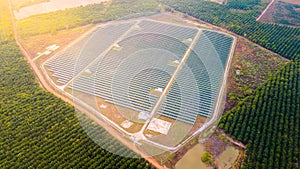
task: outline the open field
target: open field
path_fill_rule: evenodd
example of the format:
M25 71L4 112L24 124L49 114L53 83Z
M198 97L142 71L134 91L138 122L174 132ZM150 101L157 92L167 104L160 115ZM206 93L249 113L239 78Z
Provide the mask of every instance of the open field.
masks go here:
M223 152L218 156L216 160L217 160L217 164L219 167L220 165L222 169L230 169L236 160L239 154L239 150L232 146L227 146L224 152Z
M186 168L195 169L213 169L213 167L211 167L201 161L201 157L205 151L204 145L198 144L197 145L188 151L183 157L176 165L175 168L178 169L188 169Z

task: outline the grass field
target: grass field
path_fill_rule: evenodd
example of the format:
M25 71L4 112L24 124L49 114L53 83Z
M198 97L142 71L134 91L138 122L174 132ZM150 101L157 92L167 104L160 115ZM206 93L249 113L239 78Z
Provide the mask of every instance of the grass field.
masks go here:
M204 146L200 144L198 144L186 153L183 157L176 165L176 169L212 169L214 168L207 165L201 161L201 157L205 151Z
M232 165L233 165L239 154L239 150L232 146L227 146L224 152L220 154L221 155L216 158L218 166L221 166L222 169L230 169Z

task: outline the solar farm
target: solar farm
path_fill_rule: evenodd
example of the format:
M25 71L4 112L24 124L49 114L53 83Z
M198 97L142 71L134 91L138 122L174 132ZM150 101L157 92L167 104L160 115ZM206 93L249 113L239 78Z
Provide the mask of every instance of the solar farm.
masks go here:
M151 140L151 137L160 135L167 136L176 124L203 129L213 122L216 116L215 106L217 104L223 82L229 56L233 49L234 37L226 34L214 31L190 26L186 26L154 20L147 18L115 21L98 26L96 30L78 40L46 61L42 66L54 85L59 89L86 103L85 105L101 114L112 127L117 129L135 140ZM162 142L155 141L157 145L168 146L177 146L181 141L168 145ZM141 126L134 130L129 130L133 126ZM86 100L94 100L94 103L87 103ZM109 111L113 106L116 111Z

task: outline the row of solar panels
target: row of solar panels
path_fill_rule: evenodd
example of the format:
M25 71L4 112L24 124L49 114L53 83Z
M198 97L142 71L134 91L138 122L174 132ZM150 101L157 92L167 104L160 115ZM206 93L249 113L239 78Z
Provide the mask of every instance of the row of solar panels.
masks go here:
M86 38L71 47L65 51L60 53L46 64L58 79L58 83L65 84L90 63L97 58L97 62L91 66L87 68L91 75L87 76L83 74L74 80L72 85L68 87L79 91L103 98L112 103L138 111L150 111L157 96L149 95L149 91L154 88L164 88L172 73L176 68L168 64L170 61L181 60L188 47L189 43L181 42L186 39L192 40L197 33L197 29L192 29L149 21L142 21L136 25L130 24L122 24L101 28L95 32L91 38ZM198 115L210 117L224 71L224 60L226 62L232 40L224 35L208 31L203 31L201 36L196 44L194 49L170 90L158 113L165 116L193 125ZM123 34L131 28L131 30L122 41L118 42L120 50L110 50L107 55L101 57L97 57ZM151 53L162 57L155 57L151 60ZM129 60L133 58L138 58L135 60ZM79 49L85 45L82 50Z
M52 59L48 61L45 65L49 67L49 71L53 72L54 74L53 76L58 78L58 83L65 84L73 78L77 74L82 71L85 67L98 57L101 53L112 45L114 41L115 41L130 28L134 24L130 23L123 23L125 24L112 25L108 27L103 28L99 28L91 35L84 38L67 49L59 53Z

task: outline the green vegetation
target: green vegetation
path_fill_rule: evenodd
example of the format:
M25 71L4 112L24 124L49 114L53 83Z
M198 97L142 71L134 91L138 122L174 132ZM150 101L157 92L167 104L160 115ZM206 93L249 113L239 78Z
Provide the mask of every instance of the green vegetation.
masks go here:
M261 0L228 0L228 1L227 5L231 8L243 10L247 10L252 9L256 6L254 5L259 5L259 4Z
M106 6L102 4L93 4L82 7L82 6L54 12L32 16L18 21L17 26L21 37L32 36L32 35L48 33L54 33L59 30L67 29L85 25L92 23L97 23L117 19L125 16L139 13L144 12L159 12L158 3L154 0L114 0L110 5Z
M95 4L93 5L88 5L83 7L79 7L67 9L62 11L57 11L45 14L36 15L25 19L23 19L17 22L18 30L20 33L21 37L39 34L50 33L54 34L57 31L63 29L67 29L88 24L96 21L104 21L103 17L100 13L104 10L104 4Z
M256 43L289 59L300 59L300 28L294 28L282 26L274 24L261 23L256 21L256 17L259 15L266 5L265 3L261 3L255 6L252 10L242 11L232 10L232 8L240 8L238 7L220 5L215 3L205 1L187 0L159 0L163 2L177 10L195 17L210 23L227 29L237 34L245 37Z
M264 83L283 66L288 62L288 60L270 52L263 49L248 41L241 38L238 38L234 55L232 59L231 73L230 73L227 81L229 82L227 86L228 87L226 103L225 111L229 110L236 106L239 101L252 94L258 87Z
M257 89L254 95L248 97L234 108L225 114L222 118L219 124L219 128L223 129L234 138L242 142L247 145L246 155L243 164L243 168L257 168L261 169L266 168L298 168L300 161L300 128L299 130L300 122L300 67L300 62L295 61L287 64L282 68L265 84Z
M300 5L295 4L291 4L279 1L277 5L276 6L276 10L273 15L274 22L277 23L283 24L296 26L300 26Z
M0 143L1 147L0 152L0 168L89 168L87 167L96 168L152 168L144 159L134 159L121 157L106 151L92 141L81 126L76 116L74 108L66 104L55 96L48 92L43 91L39 86L35 79L34 75L21 54L17 46L12 42L0 46L0 93L1 97L0 104ZM98 135L100 144L119 149L119 151L128 154L134 153L123 146L103 129L84 116L80 115L82 122L90 124L90 130L94 133Z
M204 152L201 158L202 162L206 163L207 164L212 165L213 164L213 160L211 154L209 152L205 152L205 154Z
M7 0L1 1L0 6L0 39L0 46L1 44L13 39L12 26L10 18L10 12L8 6L8 1Z

